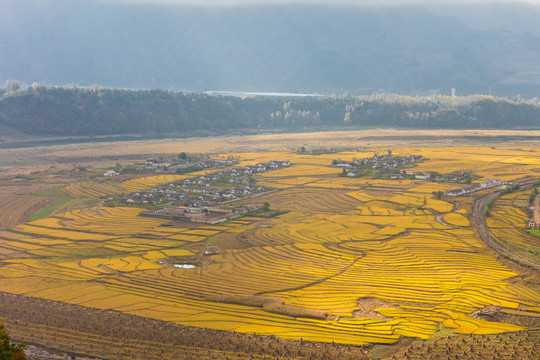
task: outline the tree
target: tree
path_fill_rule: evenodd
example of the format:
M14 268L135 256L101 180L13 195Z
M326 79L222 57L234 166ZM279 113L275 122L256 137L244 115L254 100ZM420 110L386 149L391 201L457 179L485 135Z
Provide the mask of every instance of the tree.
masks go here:
M264 202L263 205L262 210L265 212L269 211L270 208L270 204L268 202Z
M531 192L529 198L529 206L530 206L534 205L534 201L538 193L538 192L537 188L534 188Z
M183 152L179 154L179 158L182 160L186 160L187 158L187 156L185 152Z
M13 344L10 342L10 338L9 334L5 330L4 324L0 324L0 360L23 360L27 359L24 351L26 347L26 344Z
M9 92L16 92L21 89L21 86L19 82L15 80L6 80L5 85L6 90Z

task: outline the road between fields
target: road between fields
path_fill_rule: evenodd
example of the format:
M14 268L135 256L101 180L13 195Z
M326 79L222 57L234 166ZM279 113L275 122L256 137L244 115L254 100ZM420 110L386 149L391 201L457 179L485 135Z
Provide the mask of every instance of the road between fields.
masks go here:
M496 198L499 195L498 192L494 192L479 197L475 197L473 203L473 211L475 226L482 240L489 246L501 254L504 255L517 262L531 267L537 270L540 270L540 266L539 265L524 258L512 252L506 247L495 240L490 233L484 215L484 210L489 200ZM532 189L532 184L522 185L520 191Z
M448 222L444 221L444 216L450 213L457 213L459 210L461 206L460 206L459 202L455 202L452 211L447 213L443 213L435 216L435 220L439 223L445 226L447 226L453 228L464 228L461 226L459 226L447 223Z

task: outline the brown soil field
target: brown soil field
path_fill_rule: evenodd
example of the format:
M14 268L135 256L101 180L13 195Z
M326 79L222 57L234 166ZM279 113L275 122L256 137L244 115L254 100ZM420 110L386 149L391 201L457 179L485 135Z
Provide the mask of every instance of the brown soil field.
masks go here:
M105 359L266 359L367 359L368 348L316 343L289 341L269 336L260 336L181 326L174 324L113 311L107 311L0 292L0 315L14 341L40 344L57 351L75 355Z
M494 335L465 335L443 336L433 340L423 341L405 338L393 346L353 347L340 345L289 341L269 336L261 336L187 327L112 311L107 311L5 293L0 293L0 315L14 341L40 345L29 352L30 359L49 354L53 358L67 358L136 359L325 359L363 359L374 358L395 360L402 359L535 359L540 349L540 330L530 330L514 333Z
M27 220L28 216L42 208L46 207L55 201L54 198L26 195L0 195L0 229L6 229L25 222Z

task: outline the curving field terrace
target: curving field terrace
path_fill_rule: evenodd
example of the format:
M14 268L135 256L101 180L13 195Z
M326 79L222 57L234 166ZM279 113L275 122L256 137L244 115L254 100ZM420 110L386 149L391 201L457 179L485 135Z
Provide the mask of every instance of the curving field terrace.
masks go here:
M0 250L12 251L0 261L0 288L6 292L130 314L194 327L273 336L285 339L357 345L394 344L404 337L429 339L443 330L456 334L490 335L525 330L526 324L506 318L481 317L474 314L492 308L533 318L540 316L540 292L515 279L520 275L502 264L478 237L469 221L470 201L436 197L433 192L461 186L422 181L343 178L326 165L334 159L367 156L365 152L321 155L301 155L282 153L248 153L241 155L245 164L271 159L291 160L296 166L258 176L257 181L281 190L258 198L243 200L238 204L270 202L271 208L287 212L273 218L244 217L217 225L187 223L137 216L142 209L95 207L71 211L13 227L0 235ZM474 168L483 177L505 174L508 180L512 169L531 169L538 166L537 158L524 151L522 155L482 148L447 148L453 156L445 156L452 169ZM73 197L90 198L120 192L135 191L173 180L163 177L152 177L120 183L78 183L65 188ZM498 236L509 238L523 217L518 208L523 199L520 194L509 194L496 203L491 225ZM425 153L434 158L420 165L424 171L439 169L443 161L439 150L398 148L395 153ZM219 254L200 257L200 252L210 245L218 246ZM172 267L173 261L196 263L194 268ZM459 162L465 152L471 156Z
M32 213L53 203L56 199L39 196L27 195L0 195L0 229L6 229L21 223L25 221Z
M504 195L496 199L490 210L490 216L485 219L492 235L500 244L523 258L536 264L540 264L540 237L533 235L527 231L527 223L532 217L531 212L528 208L528 202L530 190L526 190Z

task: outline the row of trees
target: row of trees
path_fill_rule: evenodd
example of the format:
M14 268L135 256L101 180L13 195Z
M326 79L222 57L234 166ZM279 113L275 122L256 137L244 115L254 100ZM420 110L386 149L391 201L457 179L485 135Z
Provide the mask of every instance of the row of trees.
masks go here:
M0 98L0 124L33 135L101 135L124 134L161 134L185 136L191 135L220 134L231 132L271 130L305 130L359 127L441 128L528 128L540 126L540 108L535 105L485 97L478 97L470 101L444 102L421 98L417 100L382 97L370 99L346 96L340 97L278 97L262 96L245 98L158 90L89 89L36 86L26 90L7 93Z

